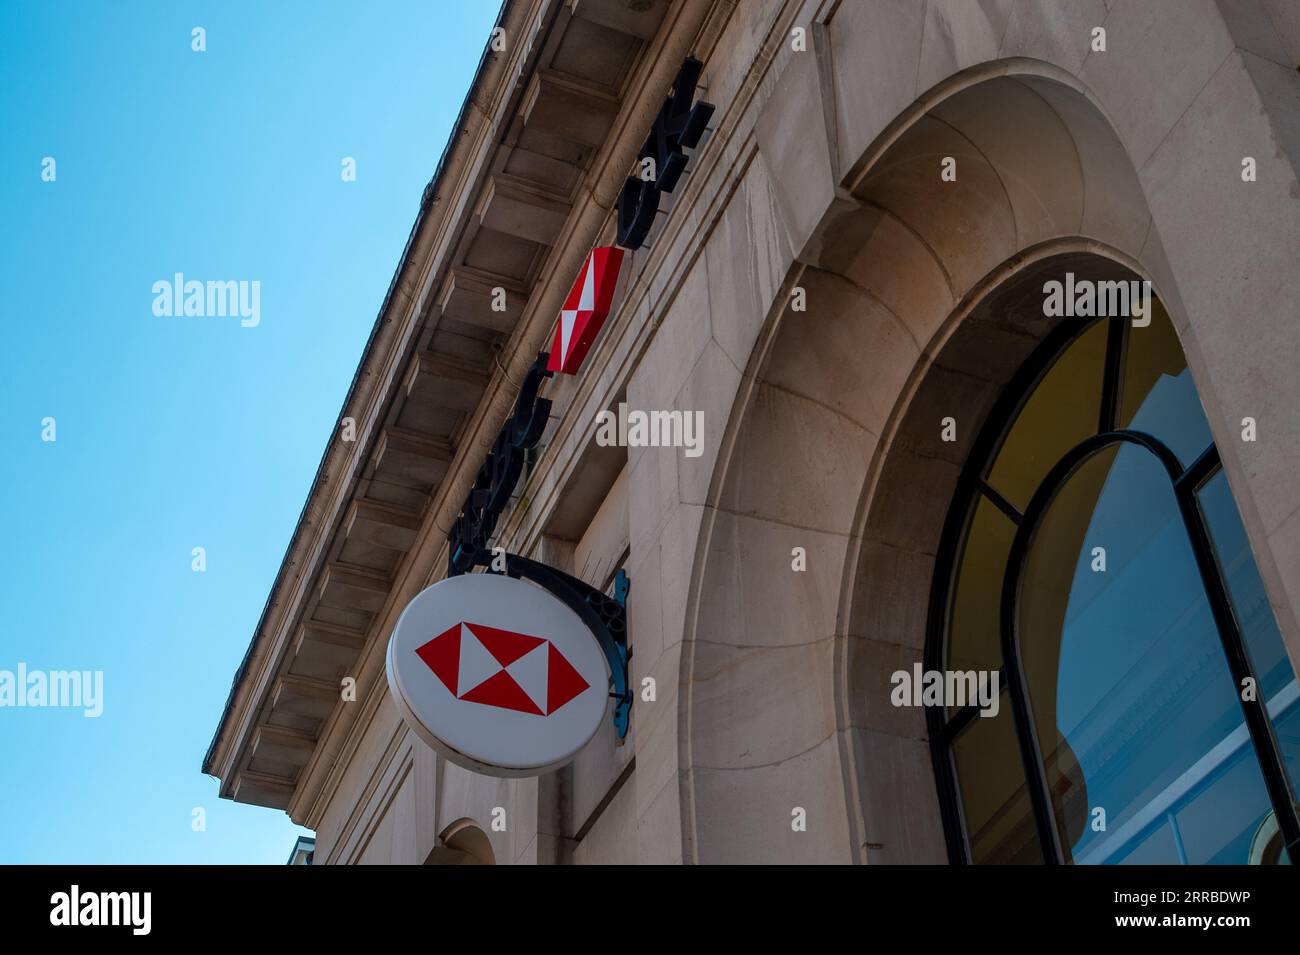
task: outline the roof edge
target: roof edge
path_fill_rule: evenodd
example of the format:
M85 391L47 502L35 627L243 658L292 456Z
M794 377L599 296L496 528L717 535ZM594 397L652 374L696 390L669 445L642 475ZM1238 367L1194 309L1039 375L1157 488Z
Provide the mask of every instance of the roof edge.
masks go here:
M366 378L377 384L379 379L377 366L384 358L377 353L377 341L380 332L389 320L395 294L404 275L419 268L411 259L430 225L429 214L445 172L472 145L464 135L467 117L475 102L485 90L494 88L508 78L504 70L506 58L493 53L490 46L490 32L474 75L430 180L423 189L417 214L343 402L276 576L247 649L236 672L216 730L203 759L201 772L213 776L219 775L214 768L218 751L230 728L231 717L252 664L270 638L265 629L270 612L288 585L291 568L304 565L308 517L323 495L331 459L347 452L339 438L342 422ZM515 8L522 7L528 0L503 0L492 29L503 26Z

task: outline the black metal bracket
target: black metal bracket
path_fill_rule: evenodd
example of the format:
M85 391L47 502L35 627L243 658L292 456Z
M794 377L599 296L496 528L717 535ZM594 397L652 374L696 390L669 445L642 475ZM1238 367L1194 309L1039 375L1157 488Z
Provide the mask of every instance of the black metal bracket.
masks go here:
M626 599L630 582L625 571L620 568L615 579L615 596L611 597L582 581L550 566L518 555L493 553L491 549L480 549L475 553L473 565L486 567L490 572L499 572L492 567L504 555L505 575L517 579L522 578L537 584L561 600L580 617L596 639L604 654L611 673L613 689L609 695L616 701L613 714L613 721L619 740L625 739L629 727L632 693L629 684L629 665L630 653L627 640Z
M715 110L715 105L703 101L695 102L693 97L704 65L692 57L686 57L674 81L672 90L661 106L638 156L639 161L654 160L655 178L646 181L635 175L627 179L617 201L617 244L631 250L641 248L645 243L658 211L661 194L672 194L689 160L684 150L697 147Z
M541 351L524 380L511 417L507 420L477 474L476 479L449 534L448 577L464 573L473 568L479 550L486 547L494 531L498 519L516 488L529 454L533 452L547 423L552 404L550 400L538 396L542 383L554 374L547 369L549 354Z

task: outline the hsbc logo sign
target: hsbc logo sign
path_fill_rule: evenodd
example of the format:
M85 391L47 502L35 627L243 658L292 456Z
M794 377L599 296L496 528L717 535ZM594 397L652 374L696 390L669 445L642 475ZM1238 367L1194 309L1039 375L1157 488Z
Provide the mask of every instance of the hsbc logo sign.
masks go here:
M446 578L416 595L403 612L388 644L387 673L391 695L409 728L448 759L469 769L497 776L528 776L550 771L570 761L593 736L610 708L610 675L601 646L581 618L561 600L536 584L498 574L472 573Z
M588 256L562 308L547 369L567 374L576 374L610 312L624 252L619 247L596 247Z
M545 717L557 711L589 687L588 683L554 644L544 638L462 621L414 651L459 700Z
M546 426L552 403L538 394L543 381L557 373L576 375L611 311L625 251L642 248L655 221L661 196L672 192L685 173L689 150L699 146L715 107L694 99L703 64L687 57L638 154L638 174L627 179L617 201L617 245L595 248L588 254L561 309L550 353L540 353L520 388L516 406L482 465L449 534L448 578L418 594L403 613L389 643L387 669L391 694L409 727L450 760L471 769L499 776L535 775L565 765L588 742L613 699L612 721L620 740L628 731L632 694L629 688L624 575L616 601L556 569L514 554L510 576L469 572L485 564L494 529L522 474L528 450L535 448Z
M643 175L628 178L618 200L617 245L593 248L588 254L561 309L550 353L541 352L521 387L513 416L506 422L478 474L449 535L449 575L463 574L475 566L481 551L487 547L498 518L520 477L527 451L535 447L546 424L552 403L538 394L544 379L559 373L576 376L611 311L625 252L642 247L656 216L661 193L671 193L684 174L688 160L685 150L697 147L715 110L712 104L693 100L703 66L697 59L686 58L637 158Z
M689 56L683 63L638 155L639 174L628 178L618 198L617 246L594 248L585 261L562 308L546 370L576 375L609 313L625 249L636 250L644 245L658 212L661 195L673 193L689 162L685 150L697 148L714 112L714 105L693 99L704 65Z

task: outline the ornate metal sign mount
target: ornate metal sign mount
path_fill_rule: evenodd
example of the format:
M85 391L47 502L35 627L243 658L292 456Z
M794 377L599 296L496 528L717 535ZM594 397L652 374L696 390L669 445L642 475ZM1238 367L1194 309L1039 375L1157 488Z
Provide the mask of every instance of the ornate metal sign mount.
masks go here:
M714 105L703 101L692 103L703 65L698 59L687 57L677 75L670 94L664 102L638 155L639 172L649 167L650 177L634 176L628 178L618 200L618 245L633 250L642 247L654 222L661 193L672 193L688 162L684 149L695 149L715 110Z
M619 740L625 739L629 726L632 693L629 683L630 650L628 645L625 603L630 584L626 572L620 569L615 580L615 595L611 597L581 580L548 565L518 555L504 554L505 575L517 579L521 578L537 584L562 601L580 617L600 646L610 670L613 685L609 696L615 700L612 718ZM476 553L475 565L490 568L499 556L486 549Z
M523 381L512 415L506 422L477 475L476 480L449 535L449 553L448 576L462 574L474 568L477 553L486 548L501 514L513 493L523 469L528 451L537 444L545 428L552 405L550 400L538 396L542 382L553 375L547 368L549 353L541 352Z
M543 381L557 371L575 374L609 310L623 252L617 248L598 248L590 254L562 312L556 335L556 361L546 352L540 353L523 382L516 404L481 468L449 535L448 578L464 574L480 566L500 572L502 555L506 576L526 579L549 591L578 615L599 644L611 672L615 705L613 719L620 740L627 735L632 698L627 676L629 656L625 607L629 579L620 569L612 598L582 581L552 567L524 557L492 551L489 545L500 516L515 490L529 453L541 438L553 404L538 394ZM654 222L662 193L672 193L689 163L685 150L697 147L716 108L707 102L693 102L703 64L690 56L683 63L639 153L638 174L627 179L618 199L617 245L632 250L642 247Z
M527 453L539 442L550 414L551 402L538 394L543 381L553 375L547 368L549 353L540 352L524 381L514 409L485 460L449 536L448 578L464 574L478 567L493 568L495 555L489 545L499 517L510 499L521 476ZM527 579L555 595L580 617L600 646L612 675L615 704L613 719L620 740L627 734L632 697L628 682L629 652L625 609L628 581L625 571L618 571L613 599L584 582L550 566L516 555L504 554L506 576Z

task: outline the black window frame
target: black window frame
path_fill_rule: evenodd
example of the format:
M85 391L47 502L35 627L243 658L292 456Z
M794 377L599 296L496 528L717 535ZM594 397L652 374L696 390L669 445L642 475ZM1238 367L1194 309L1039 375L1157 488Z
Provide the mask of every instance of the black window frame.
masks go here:
M1059 489L1082 464L1104 448L1128 443L1140 446L1154 454L1169 475L1230 672L1237 688L1249 677L1262 686L1254 672L1197 494L1223 467L1214 441L1187 467L1162 441L1149 434L1118 426L1130 322L1128 318L1060 319L1003 389L982 426L963 467L941 535L928 611L924 666L928 672L946 669L950 617L958 567L977 504L984 497L1016 525L999 599L999 644L1002 657L1001 678L1012 706L1013 726L1020 750L1036 835L1046 865L1065 862L1020 660L1016 613L1024 560L1034 532ZM1068 450L1044 476L1023 512L987 483L985 477L1022 409L1065 349L1098 322L1109 322L1097 431ZM926 720L948 853L952 864L971 863L952 745L980 711L974 703L949 716L945 707L927 707ZM1249 702L1237 696L1285 846L1293 859L1300 863L1300 814L1262 692Z

